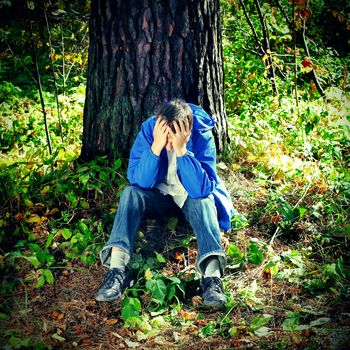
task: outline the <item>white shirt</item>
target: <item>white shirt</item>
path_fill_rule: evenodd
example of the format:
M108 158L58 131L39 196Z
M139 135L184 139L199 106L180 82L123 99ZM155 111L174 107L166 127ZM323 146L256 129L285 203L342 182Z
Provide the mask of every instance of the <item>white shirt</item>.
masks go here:
M158 188L162 194L167 195L171 195L175 203L181 208L182 208L187 198L188 194L179 179L177 173L177 164L176 153L174 152L167 151L168 163L168 169L167 174L164 178L162 182L155 187Z

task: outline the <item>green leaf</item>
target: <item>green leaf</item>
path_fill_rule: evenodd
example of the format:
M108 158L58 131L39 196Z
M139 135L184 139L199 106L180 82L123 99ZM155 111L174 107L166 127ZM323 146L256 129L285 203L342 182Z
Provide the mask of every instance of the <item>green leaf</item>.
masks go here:
M88 227L83 221L79 221L79 228L82 233L86 235L89 235L90 233L90 231Z
M285 220L290 221L292 221L294 218L294 214L293 207L288 203L284 201L281 201L280 204L280 213L284 216Z
M151 320L151 324L152 328L160 329L164 329L169 326L169 323L166 321L165 320L163 316L157 316Z
M114 170L118 170L121 166L122 165L122 161L120 159L116 159L118 160L115 160L114 164L113 168L114 166Z
M260 265L262 264L264 257L262 250L256 245L254 244L250 244L250 246L248 254L248 262L253 264Z
M165 263L166 261L162 254L158 253L156 253L156 257L157 261L161 263Z
M84 187L88 182L90 177L89 174L81 174L79 177L79 181Z
M285 331L289 331L292 332L296 329L299 324L300 314L292 312L290 312L288 317L285 319L282 325L282 329Z
M176 294L176 285L172 284L170 285L168 285L167 290L168 290L167 294L167 298L170 302Z
M40 246L34 243L29 243L28 246L34 250L36 252L41 252L41 248L39 247Z
M272 315L268 314L261 314L263 315L258 315L255 317L254 318L251 323L249 329L254 332L260 328L264 326L269 322L272 317Z
M52 270L46 269L43 272L43 274L45 278L46 281L51 285L55 284L54 283L54 277L51 271Z
M109 181L109 177L107 173L103 171L104 172L100 172L99 177L106 185Z
M47 238L47 243L46 241L45 247L46 249L50 247L52 243L54 236L54 234L50 233Z
M38 288L42 287L45 283L45 277L42 275L40 276L38 281L34 287L34 288Z
M73 192L70 192L66 194L66 197L71 204L71 205L73 209L77 206L78 202L78 200L76 196Z
M259 328L254 331L254 334L259 337L267 336L271 334L271 329L268 327L267 327L264 326Z
M90 207L89 201L88 203L86 200L80 200L79 203L80 207L84 209L89 209Z
M275 262L271 261L270 261L264 266L264 270L267 271L269 271L272 276L276 276L279 270L278 271L278 266Z
M77 173L85 172L86 171L90 169L88 166L82 166L84 167L80 167L77 171Z
M164 301L166 294L166 286L163 280L159 279L153 279L146 282L146 286L147 290L149 290L154 298L155 298L157 302L161 303Z
M36 252L36 256L41 264L45 264L47 260L47 256L50 255L45 251L39 251L41 252Z
M229 255L232 259L239 260L243 257L243 255L240 251L238 247L232 243L229 243L227 250L227 255Z
M138 298L125 297L122 301L121 306L122 304L122 318L125 322L128 318L134 317L138 317L140 314L141 308L141 304Z
M28 9L33 10L35 9L35 6L33 1L29 0L27 1L27 5Z
M301 218L306 214L307 210L307 209L302 207L298 207L293 210L293 214L294 218Z
M326 317L322 317L320 318L319 318L315 320L310 322L310 326L313 327L322 325L328 323L330 320L331 319Z
M9 316L3 313L0 313L0 319L5 319L9 318Z
M67 240L71 238L72 234L72 232L67 228L65 228L61 230L61 233L65 240Z
M229 330L229 332L228 330L230 336L233 337L237 336L239 334L239 330L236 326L232 326Z
M38 268L40 265L40 263L37 257L32 255L33 256L20 256L24 258L31 263L32 263L32 265L36 268Z

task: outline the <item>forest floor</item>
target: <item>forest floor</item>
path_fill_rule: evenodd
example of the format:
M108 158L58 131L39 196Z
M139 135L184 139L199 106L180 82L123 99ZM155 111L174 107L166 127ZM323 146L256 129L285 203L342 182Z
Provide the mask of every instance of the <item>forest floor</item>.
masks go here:
M105 271L99 263L89 265L79 261L72 261L66 267L54 270L55 284L34 289L34 284L23 283L12 293L2 294L0 303L11 302L13 309L8 319L1 320L0 330L3 348L66 349L80 348L89 349L238 349L347 349L350 338L350 299L339 299L331 289L321 295L315 296L305 291L299 283L275 279L260 266L249 264L237 270L228 268L224 280L225 288L237 302L228 311L212 311L201 308L196 297L196 282L192 287L177 314L172 316L172 322L157 331L153 336L141 337L137 329L126 328L121 317L121 306L120 301L108 303L95 302L94 296ZM162 270L165 275L172 275L183 268L189 273L194 270L196 251L195 241L189 242L186 259L180 261L176 256L176 241L174 236L167 236L169 232L164 231L161 241L158 234L156 240L152 241L152 234L144 239L151 252L155 243L159 252L159 243L164 244L162 252L166 260ZM251 193L254 189L254 183L242 175L225 174L225 181L231 193L235 207L242 213L247 214L258 204L259 198L252 199ZM258 224L237 231L225 239L243 247L252 237L266 242L271 233L263 231L264 226ZM281 237L276 239L273 248L276 255L306 246L311 238L305 235L296 241L286 241ZM249 325L257 313L272 315L269 329L261 327L265 334L260 335ZM13 273L21 282L33 267L25 260L18 260L18 265ZM300 326L289 329L284 326L288 314L292 323L296 319L304 321L295 323ZM147 311L147 294L141 301ZM15 342L15 338L28 340L23 342ZM181 236L191 232L180 232ZM213 325L211 332L209 326Z

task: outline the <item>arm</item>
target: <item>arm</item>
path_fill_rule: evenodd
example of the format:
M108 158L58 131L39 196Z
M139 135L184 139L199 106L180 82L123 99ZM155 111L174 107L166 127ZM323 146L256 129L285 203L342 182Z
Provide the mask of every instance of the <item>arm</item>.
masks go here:
M153 135L151 126L143 122L141 129L136 138L131 150L127 173L128 180L132 185L136 185L143 188L152 188L157 182L159 178L160 161L160 157L154 154L151 149L153 142Z
M208 132L196 135L193 141L194 150L198 150L194 154L188 150L184 155L177 158L178 170L178 175L183 185L191 198L201 198L209 196L215 188L218 181L216 171L216 149L214 139L211 131L206 131Z

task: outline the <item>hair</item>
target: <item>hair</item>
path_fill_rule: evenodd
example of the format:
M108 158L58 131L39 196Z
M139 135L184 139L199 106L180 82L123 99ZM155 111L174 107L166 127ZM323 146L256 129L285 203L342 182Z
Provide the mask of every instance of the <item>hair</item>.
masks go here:
M193 123L193 114L191 109L187 103L178 99L175 99L160 106L160 107L157 113L157 118L161 117L168 121L168 124L174 133L177 133L172 123L174 120L179 121L183 121L187 120L189 124L190 129L192 129Z

